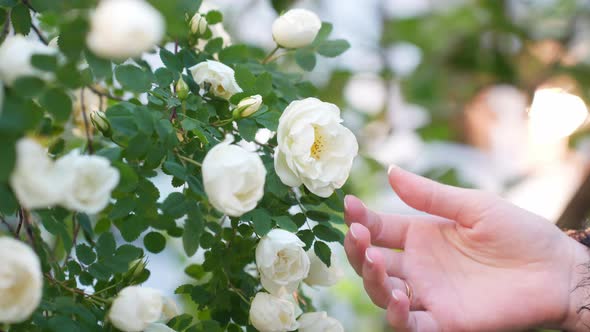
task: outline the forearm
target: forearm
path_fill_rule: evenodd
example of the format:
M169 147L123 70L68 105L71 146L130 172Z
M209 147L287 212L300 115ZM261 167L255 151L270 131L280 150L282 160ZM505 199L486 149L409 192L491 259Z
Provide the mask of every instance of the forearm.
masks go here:
M589 248L576 241L571 239L573 255L572 267L570 272L569 299L569 305L563 322L559 324L559 328L569 331L590 331L590 253Z

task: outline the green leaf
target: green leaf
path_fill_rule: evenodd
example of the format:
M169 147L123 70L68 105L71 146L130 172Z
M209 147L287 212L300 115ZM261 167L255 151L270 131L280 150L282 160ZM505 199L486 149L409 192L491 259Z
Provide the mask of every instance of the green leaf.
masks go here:
M303 48L299 49L295 52L295 60L298 65L303 69L307 71L311 71L315 68L316 62L316 56L311 50Z
M112 64L110 60L100 58L96 56L92 53L87 51L85 53L85 57L91 71L93 75L95 80L108 79L112 77L113 72L112 68Z
M340 240L340 236L339 233L332 228L323 224L318 224L313 228L313 232L317 238L329 242L336 242Z
M99 259L105 259L110 257L115 253L116 245L113 234L109 232L106 232L101 235L97 241L96 246L96 251Z
M169 194L162 204L161 207L163 214L169 216L173 218L179 218L185 215L188 211L188 206L189 202L185 198L184 194L178 192L174 192Z
M149 0L150 3L164 16L167 27L166 28L166 33L172 37L172 39L177 39L188 35L189 30L185 21L184 18L187 13L193 13L197 12L201 4L202 0L177 0L173 1Z
M84 244L80 244L76 246L76 256L80 262L86 265L90 265L91 264L96 260L96 255L92 249L88 245Z
M39 54L35 54L31 56L31 64L35 67L41 70L52 72L56 71L57 67L57 59L55 55Z
M116 66L115 72L115 76L124 88L129 90L133 92L141 93L150 90L152 82L152 75L146 71L146 70L136 66L128 64L124 65Z
M175 75L174 74L170 69L163 67L159 68L155 71L155 75L157 84L163 87L165 86L169 86L174 80Z
M237 44L239 45L234 45L227 47L220 51L218 55L220 61L226 64L230 64L244 62L249 59L250 55L249 49L245 45Z
M180 60L176 55L164 48L160 48L160 58L166 67L177 72L182 72L184 68Z
M278 226L281 228L291 232L297 232L298 228L298 227L293 221L290 216L278 216L280 217L275 217L273 218Z
M272 92L272 76L270 73L266 72L258 76L256 80L256 92L262 96L266 96Z
M223 47L223 40L221 37L217 37L210 40L209 40L204 49L206 53L213 54L218 53Z
M117 200L109 214L109 218L116 219L122 218L127 216L135 209L137 201L135 195L128 195L130 196L125 196Z
M198 206L192 206L189 211L189 213L184 225L183 241L183 245L185 252L189 257L194 255L198 248L201 241L201 237L203 233L204 227L204 222L202 214Z
M272 226L272 221L271 217L267 211L263 209L257 209L250 212L251 220L253 224L254 231L261 237L267 234L271 230Z
M153 253L158 253L164 250L164 249L166 245L166 239L163 235L158 232L150 232L144 237L143 242L147 250Z
M343 53L351 47L348 41L341 39L337 40L329 40L324 42L318 47L317 52L321 55L327 57L335 57Z
M256 84L256 78L246 66L240 65L236 67L235 72L235 77L236 81L241 88L245 91L249 91L254 89Z
M23 97L28 98L34 97L43 91L43 89L45 86L45 82L37 77L29 76L19 77L13 84L14 91L19 95Z
M144 231L149 227L149 225L145 217L136 215L132 215L129 217L115 222L116 226L121 232L122 237L125 241L130 242L135 241L140 235Z
M211 25L216 24L222 22L223 18L223 16L221 12L216 10L210 10L206 15L206 17L207 23Z
M187 275L197 280L201 279L205 276L206 272L203 268L202 265L192 264L188 266L187 266L184 271Z
M320 211L315 211L311 210L313 211L309 211L306 213L309 218L313 220L321 222L330 220L330 216L328 213Z
M316 37L312 43L312 46L317 46L323 43L327 38L329 36L333 29L333 25L330 23L326 22L322 22L322 25Z
M255 120L248 118L244 118L237 121L239 133L241 137L247 141L254 141L258 128Z
M121 162L116 162L112 165L119 170L120 176L119 184L115 190L122 192L132 192L137 186L139 179L137 174L133 168L126 164Z
M312 231L310 230L302 230L297 233L297 235L305 244L304 250L309 250L312 246L315 239L315 237Z
M3 160L0 164L0 182L7 182L10 177L15 166L16 158L16 152L15 145L16 143L13 138L10 137L0 136L0 140L3 144L0 144L0 160Z
M174 176L178 178L183 180L186 179L187 174L186 173L186 169L180 164L174 161L168 160L163 165L163 169L166 173Z
M69 117L72 111L72 102L68 94L67 94L61 89L54 88L49 90L48 90L40 97L39 101L42 107L44 107L48 112L52 114L56 121L61 122L66 121Z
M32 22L30 12L27 6L21 3L12 8L11 13L11 21L14 29L17 34L27 35L30 31Z
M314 252L319 259L325 264L329 267L331 266L331 250L329 246L325 243L324 242L316 241L314 245Z
M18 207L18 203L13 193L10 188L7 184L0 184L0 212L6 215L14 214Z
M83 15L74 15L75 18L60 25L60 33L58 43L59 48L67 57L74 58L78 58L86 45L85 41L89 27L88 23Z

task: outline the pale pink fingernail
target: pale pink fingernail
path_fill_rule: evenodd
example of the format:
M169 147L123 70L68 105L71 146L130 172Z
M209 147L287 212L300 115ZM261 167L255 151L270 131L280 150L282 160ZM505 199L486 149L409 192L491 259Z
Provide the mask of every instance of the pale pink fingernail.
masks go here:
M392 164L388 167L387 174L390 175L392 171L399 168L399 167L393 164Z
M368 262L372 264L374 263L373 259L370 257L369 252L370 249L367 249L365 252L365 257Z
M354 229L356 226L356 224L354 223L352 224L351 225L349 229L352 236L355 240L358 240L358 237L354 230Z
M391 292L392 299L397 303L400 301L396 294L395 295L395 291L393 289Z
M347 201L350 196L348 195L346 195L343 201L345 212L348 208L347 205Z

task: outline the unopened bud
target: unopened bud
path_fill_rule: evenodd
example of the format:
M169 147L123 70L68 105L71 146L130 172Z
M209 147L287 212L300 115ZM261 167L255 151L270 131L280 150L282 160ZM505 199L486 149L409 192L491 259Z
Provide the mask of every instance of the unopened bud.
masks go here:
M233 117L237 119L238 118L242 118L250 116L259 110L263 100L260 95L254 95L241 100L236 107L233 112Z
M185 81L181 77L178 81L176 85L176 93L179 99L182 100L186 99L188 96L190 89L189 91L189 87Z
M207 22L205 18L197 12L191 19L190 24L190 28L193 33L197 35L202 35L206 32L207 28Z
M112 135L112 129L111 125L103 111L94 111L90 113L90 117L91 121L95 128L99 130L105 137L111 137Z

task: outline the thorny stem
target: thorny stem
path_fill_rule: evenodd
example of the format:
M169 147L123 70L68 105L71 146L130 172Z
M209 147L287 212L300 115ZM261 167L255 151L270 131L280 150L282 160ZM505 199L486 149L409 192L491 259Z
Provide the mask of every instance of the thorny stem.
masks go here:
M87 140L87 146L88 154L92 155L94 152L93 144L92 139L92 135L90 134L90 130L84 99L84 89L83 87L80 91L80 99L81 109Z
M72 288L66 285L62 282L52 277L49 273L45 273L44 275L47 280L54 284L59 286L65 290L69 291L69 292L81 295L85 297L95 304L102 306L108 303L108 300L93 294L88 294L83 291L83 290L75 288Z
M277 46L263 59L261 63L264 64L266 64L272 61L273 60L271 60L273 56L281 47L279 45L275 45Z
M179 158L183 160L198 166L201 167L202 165L202 164L192 159L181 155L177 155Z

